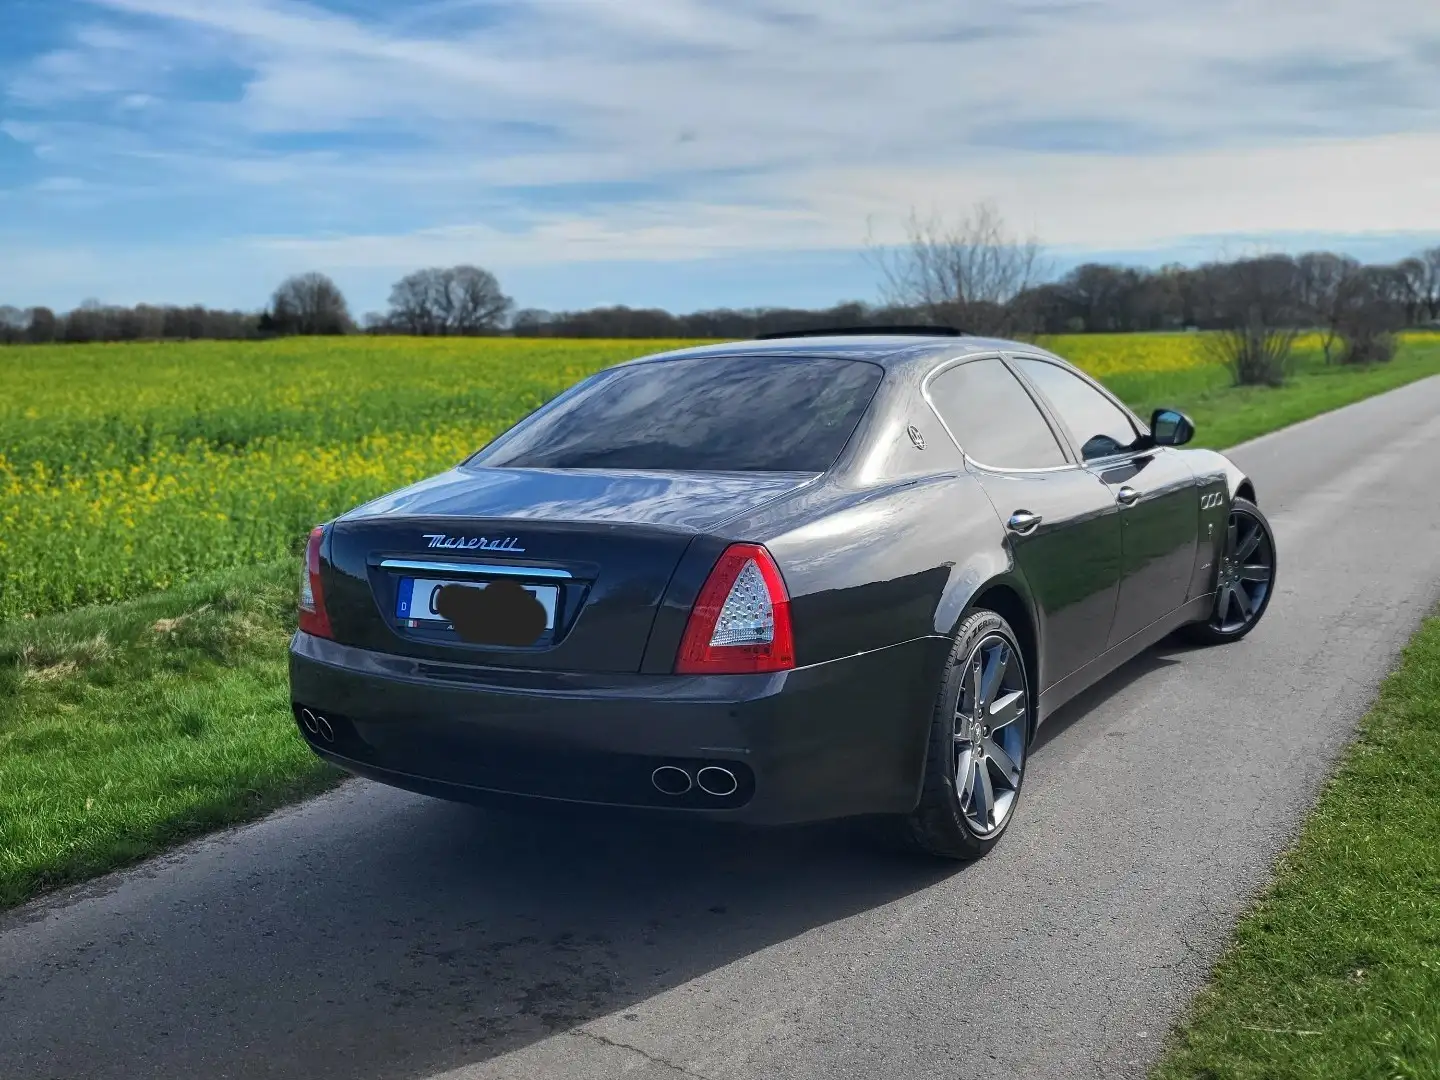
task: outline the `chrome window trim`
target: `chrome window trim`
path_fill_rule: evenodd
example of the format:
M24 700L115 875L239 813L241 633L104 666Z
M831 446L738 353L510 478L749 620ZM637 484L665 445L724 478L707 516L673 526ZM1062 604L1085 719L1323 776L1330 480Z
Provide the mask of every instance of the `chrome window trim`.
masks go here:
M570 579L574 576L569 571L553 568L506 564L463 562L448 562L391 558L380 560L381 569L400 569L461 574L485 574L497 576L508 576Z
M930 382L952 368L968 362L989 359L999 359L1004 366L1005 354L995 351L963 354L948 358L930 370L921 381L921 394L933 414L961 454L966 464L986 472L1001 473L1043 474L1084 468L1083 464L1070 461L1058 466L1040 467L1012 467L992 465L979 462L968 454L935 405L930 394ZM1071 451L1050 425L1049 420L1041 406L1031 397L1037 413L1055 438L1063 457L1070 458ZM1017 379L1018 384L1027 397L1031 396L1027 385Z

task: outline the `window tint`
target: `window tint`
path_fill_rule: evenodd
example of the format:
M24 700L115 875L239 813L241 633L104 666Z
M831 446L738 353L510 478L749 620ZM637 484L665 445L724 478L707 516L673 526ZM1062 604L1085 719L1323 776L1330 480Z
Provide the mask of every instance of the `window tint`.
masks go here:
M1043 468L1065 465L1065 458L1057 440L1026 390L999 359L987 359L963 363L945 371L929 383L929 395L942 419L970 458L984 465L1009 468Z
M1127 415L1111 401L1078 376L1053 363L1030 359L1017 359L1018 367L1039 389L1082 447L1084 459L1098 458L1120 453L1134 444L1138 434Z
M649 363L598 373L560 400L528 417L470 460L472 464L516 467L707 471L824 471L832 465L863 415L883 376L883 369L869 362L811 357L746 356L742 357L702 357Z

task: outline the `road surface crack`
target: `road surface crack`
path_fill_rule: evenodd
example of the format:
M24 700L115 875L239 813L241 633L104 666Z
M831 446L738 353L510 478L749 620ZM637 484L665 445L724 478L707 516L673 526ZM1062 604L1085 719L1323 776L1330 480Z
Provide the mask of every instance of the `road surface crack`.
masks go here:
M629 1051L653 1063L670 1069L684 1076L691 1077L695 1080L711 1080L702 1074L694 1072L669 1060L650 1053L635 1046L589 1030L585 1028L577 1028L576 1033L605 1045Z

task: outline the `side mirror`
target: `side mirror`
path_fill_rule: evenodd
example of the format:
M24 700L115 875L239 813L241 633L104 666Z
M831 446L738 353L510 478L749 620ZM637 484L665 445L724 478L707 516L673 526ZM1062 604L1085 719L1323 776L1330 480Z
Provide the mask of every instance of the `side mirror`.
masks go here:
M1154 443L1158 446L1179 446L1189 442L1193 438L1195 431L1194 424L1185 414L1173 409L1157 409L1152 414L1150 425Z

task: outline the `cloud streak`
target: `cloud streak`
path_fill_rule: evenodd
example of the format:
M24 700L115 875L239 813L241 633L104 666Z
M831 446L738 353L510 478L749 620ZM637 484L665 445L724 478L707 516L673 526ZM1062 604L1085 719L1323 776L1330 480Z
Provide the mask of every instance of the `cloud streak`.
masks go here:
M1440 229L1433 185L1440 103L1433 91L1440 11L1402 0L1192 4L1179 0L1033 2L916 0L879 7L817 0L441 0L405 8L349 2L343 11L285 0L94 0L52 27L58 47L0 59L5 129L18 141L0 162L0 242L128 243L136 230L246 251L308 256L328 266L401 267L454 255L504 268L570 260L669 260L857 247L870 220L891 236L910 203L960 208L973 198L994 197L1015 221L1055 243L1112 247L1255 229ZM128 226L106 225L97 198L125 206Z

